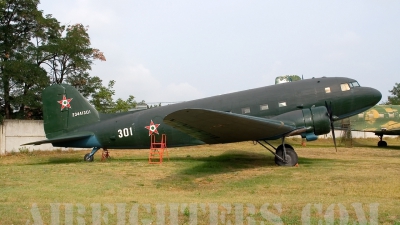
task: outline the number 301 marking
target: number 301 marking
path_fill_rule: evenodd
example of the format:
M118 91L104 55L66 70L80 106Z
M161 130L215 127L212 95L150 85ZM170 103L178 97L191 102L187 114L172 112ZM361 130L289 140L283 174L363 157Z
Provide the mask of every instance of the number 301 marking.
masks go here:
M127 128L119 129L118 132L119 135L118 136L119 138L131 136L133 135L132 128L133 127L129 127L129 129Z

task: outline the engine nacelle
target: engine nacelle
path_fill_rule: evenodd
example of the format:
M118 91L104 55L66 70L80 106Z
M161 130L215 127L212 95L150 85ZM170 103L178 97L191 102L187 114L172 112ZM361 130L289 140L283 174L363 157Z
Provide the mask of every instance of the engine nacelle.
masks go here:
M301 128L303 127L308 128L306 133L302 134L308 141L316 140L318 134L319 135L326 134L330 132L330 121L326 107L322 106L314 107L305 109L297 110L282 114L273 118L274 119L279 120L290 123L294 123L297 128Z
M314 107L310 109L303 109L304 121L306 123L304 123L306 127L311 126L314 128L314 133L315 135L319 135L326 134L330 132L330 121L326 107L322 106L318 107Z

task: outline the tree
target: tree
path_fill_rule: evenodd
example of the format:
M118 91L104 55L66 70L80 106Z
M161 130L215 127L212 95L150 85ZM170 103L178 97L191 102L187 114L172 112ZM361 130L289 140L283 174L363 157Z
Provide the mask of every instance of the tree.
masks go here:
M115 84L115 80L111 80L108 84L108 87L101 86L98 92L93 94L90 103L94 105L97 110L102 113L108 113L125 112L129 110L130 109L135 108L137 103L134 99L134 96L130 95L128 99L125 101L120 98L115 101L113 99L114 94L115 96L115 92L113 88Z
M394 96L390 96L389 95L387 103L386 101L385 104L388 105L400 105L400 83L395 83L395 85L392 90L389 90L389 92Z
M114 108L114 104L112 96L116 93L113 89L115 82L114 80L111 80L108 85L108 88L103 86L98 90L98 92L92 95L92 99L90 101L91 105L92 103L98 111L104 113L110 112L111 109Z
M42 74L38 68L34 66L29 62L28 57L24 55L25 51L30 45L34 32L37 27L37 21L43 19L42 12L37 9L38 0L7 0L0 3L0 73L1 85L1 92L4 103L3 110L6 118L11 118L12 112L12 103L15 98L15 93L23 93L28 94L29 86L35 86L36 79L23 79L24 75L27 76L31 74L35 76ZM29 81L30 84L23 85L21 81ZM19 98L18 102L27 102ZM13 67L18 66L18 68Z
M50 54L43 53L41 44L45 43L50 39L56 37L56 34L61 30L58 21L49 15L43 17L41 12L36 15L35 20L37 20L33 23L31 41L27 41L23 45L14 48L14 51L7 61L4 61L3 74L3 78L9 78L10 90L9 94L10 104L14 109L16 118L25 118L26 116L32 119L41 119L42 115L41 94L42 89L49 85L49 79L45 70L40 67L49 55Z
M47 40L40 42L44 45L38 47L38 51L42 57L41 64L47 65L46 68L50 79L50 83L67 83L75 87L84 97L89 98L95 96L107 96L109 94L113 95L114 93L109 91L109 88L103 86L102 81L99 77L95 76L92 77L88 72L91 68L92 61L97 59L102 61L106 61L104 54L98 49L92 48L90 45L90 40L88 32L87 34L88 27L85 27L81 24L74 24L76 25L65 26L61 26L56 33L52 32L52 38L48 38ZM106 99L102 99L99 104L101 105L106 103L110 97L106 97Z
M86 72L72 76L68 76L65 80L67 83L75 87L85 98L90 98L93 94L97 93L102 88L108 89L107 88L103 86L102 81L99 77L95 76L92 77Z
M105 61L105 56L101 51L90 46L90 40L87 32L88 28L80 24L76 24L68 26L61 26L59 22L50 15L43 16L43 12L37 9L38 0L0 0L0 74L1 114L8 118L15 116L12 111L19 111L20 117L24 117L25 109L36 111L40 118L41 104L40 93L43 88L51 83L69 83L77 88L87 97L93 94L102 86L101 79L97 77L91 77L87 71L91 69L92 61L97 59Z
M128 99L124 101L123 99L119 98L116 100L115 105L114 112L125 112L131 109L136 107L137 104L135 100L133 95L129 95L129 97Z
M66 77L76 76L80 79L87 76L86 71L90 70L93 59L98 59L102 61L106 61L104 54L98 49L91 48L89 36L87 32L88 28L80 24L65 26L61 28L62 32L59 34L60 36L56 38L49 39L49 43L43 47L44 51L49 53L50 57L43 62L49 67L49 74L52 83L62 83ZM65 37L61 35L65 33ZM74 81L74 78L70 79Z
M41 112L42 105L41 104L41 98L40 94L44 87L48 85L49 81L45 70L37 66L37 64L31 63L29 61L17 60L11 60L5 62L5 66L3 71L4 75L8 74L12 75L9 80L10 86L9 99L13 109L17 112L16 114L16 118L25 118L25 110L28 113L30 118L41 118L42 113ZM27 109L26 106L30 106Z

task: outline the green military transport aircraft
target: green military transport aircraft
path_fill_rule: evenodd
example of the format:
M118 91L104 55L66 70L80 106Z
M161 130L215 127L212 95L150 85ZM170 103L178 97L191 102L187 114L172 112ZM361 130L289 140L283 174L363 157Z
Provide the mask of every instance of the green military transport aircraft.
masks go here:
M387 142L382 140L384 135L400 135L400 118L399 114L400 110L400 105L376 105L367 111L363 112L344 120L335 122L335 126L339 129L345 129L345 127L349 127L351 130L356 131L371 132L376 134L380 139L377 146L383 147L387 146Z
M279 165L295 166L299 159L292 146L284 143L287 136L300 135L309 141L316 140L318 135L328 134L333 126L333 121L356 115L368 109L378 103L381 98L381 93L373 88L361 87L356 80L342 77L334 77L330 78L322 77L279 84L185 102L138 111L112 114L101 114L74 88L66 84L54 85L47 88L42 92L44 120L44 127L47 139L26 144L37 144L50 143L56 147L93 148L92 152L85 155L84 160L93 162L93 156L100 148L107 149L144 149L150 147L150 136L154 134L158 135L165 134L168 138L168 147L237 142L253 140L259 143L275 155L275 162ZM282 139L282 144L276 148L267 142L276 139ZM274 151L262 143L267 143Z

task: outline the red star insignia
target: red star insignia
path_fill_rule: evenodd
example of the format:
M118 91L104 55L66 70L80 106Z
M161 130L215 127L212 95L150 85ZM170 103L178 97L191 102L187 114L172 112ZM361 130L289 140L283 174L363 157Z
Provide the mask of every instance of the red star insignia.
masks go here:
M67 108L71 108L70 102L72 101L72 98L67 99L65 95L63 95L63 99L59 101L57 101L60 105L61 103L61 110L62 110L67 107Z
M159 134L157 130L157 128L161 125L159 124L153 124L155 123L151 120L150 124L149 126L145 126L145 128L149 130L149 136L154 133Z

